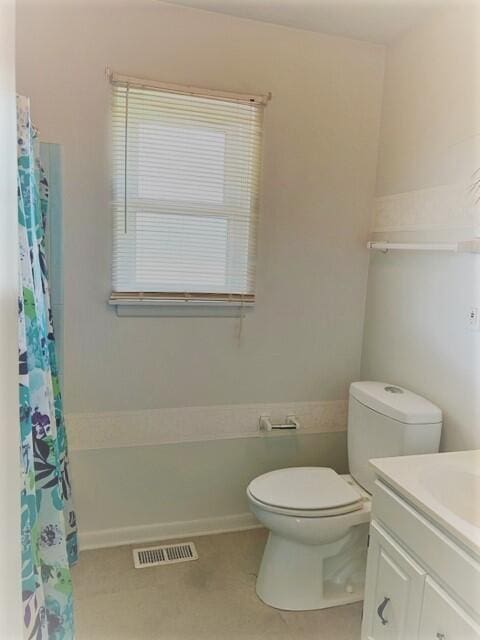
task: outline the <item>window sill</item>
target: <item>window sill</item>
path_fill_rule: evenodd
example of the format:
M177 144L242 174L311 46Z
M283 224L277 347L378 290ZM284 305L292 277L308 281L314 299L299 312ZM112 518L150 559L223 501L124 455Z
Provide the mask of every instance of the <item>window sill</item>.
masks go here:
M238 317L253 310L254 306L254 302L246 302L242 304L238 302L214 301L174 301L130 300L114 300L110 299L108 303L116 308L117 316L122 317Z

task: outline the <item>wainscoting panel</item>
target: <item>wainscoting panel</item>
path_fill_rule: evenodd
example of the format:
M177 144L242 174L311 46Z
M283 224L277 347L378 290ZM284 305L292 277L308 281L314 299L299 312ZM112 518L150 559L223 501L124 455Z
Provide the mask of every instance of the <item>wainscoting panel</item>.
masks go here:
M327 433L296 433L273 437L259 437L221 438L194 442L73 450L70 456L81 549L152 541L248 528L256 526L256 522L249 512L245 488L254 477L277 468L296 466L330 466L340 473L347 473L346 434L344 430Z

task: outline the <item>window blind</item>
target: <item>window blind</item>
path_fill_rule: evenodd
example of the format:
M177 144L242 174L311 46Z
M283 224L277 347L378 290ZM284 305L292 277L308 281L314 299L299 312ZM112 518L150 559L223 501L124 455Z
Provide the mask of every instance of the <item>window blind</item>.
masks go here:
M163 300L254 301L255 270L263 107L262 100L246 97L242 99L194 93L188 88L184 92L127 81L112 80L112 145L114 244L113 249L113 300L142 299Z

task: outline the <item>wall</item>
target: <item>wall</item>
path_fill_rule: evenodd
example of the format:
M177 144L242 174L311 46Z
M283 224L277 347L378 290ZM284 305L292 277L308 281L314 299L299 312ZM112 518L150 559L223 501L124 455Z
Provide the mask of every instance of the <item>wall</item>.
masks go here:
M222 530L235 530L255 525L255 518L249 513L245 490L251 479L270 470L287 466L321 465L334 467L339 473L347 470L345 433L346 407L344 401L194 407L95 414L69 414L68 423L77 515L80 525L80 546L85 548L168 538ZM281 432L259 433L258 416L269 415L275 423L285 422L285 416L294 414L303 428L297 433Z
M22 617L20 539L20 485L19 452L17 318L18 280L17 271L17 212L16 189L16 138L14 34L15 28L15 2L3 0L0 4L0 138L2 142L2 152L0 156L0 354L0 439L2 444L0 450L0 558L0 633L4 639L19 640L22 636Z
M20 0L18 16L18 86L32 97L33 115L44 140L64 145L65 260L65 400L68 413L295 400L331 400L345 398L349 382L359 374L367 259L364 248L374 183L384 51L382 47L143 0L124 2L67 0L63 2ZM258 304L244 322L242 346L236 341L237 319L225 318L118 318L106 303L110 290L111 225L107 134L110 90L103 73L107 64L117 72L215 88L274 93L266 112L263 193L259 239Z
M365 249L374 186L384 59L384 47L167 5L153 0L63 0L18 0L18 88L31 96L33 116L43 139L63 146L65 290L64 391L68 427L75 446L72 455L81 529L90 536L113 520L118 528L131 526L132 516L125 508L121 521L114 512L102 513L103 505L91 487L106 481L105 495L122 498L113 478L128 466L130 476L144 478L142 501L144 508L159 481L149 446L155 447L162 461L167 454L156 442L136 446L136 427L145 421L144 411L186 407L229 407L240 421L252 403L269 403L278 414L286 402L345 402L349 382L359 377L368 256ZM237 339L237 318L119 318L107 303L110 287L111 228L108 138L110 93L104 66L123 74L241 92L274 93L265 115L265 142L256 309L245 318L241 344ZM227 443L215 443L226 424L199 421L191 440L211 436L191 463L211 467L210 479L199 476L198 494L212 489L212 474L218 490L194 517L212 518L212 505L219 504L218 515L247 509L242 496L247 478L241 465L218 466L218 447L228 447L230 459L245 460L247 443L242 438L258 426L258 413ZM168 496L178 496L184 511L173 513L156 502L135 517L138 524L190 519L192 506L179 488L182 484L182 432L179 426L167 453L179 463L170 469ZM328 424L320 420L313 453L299 443L301 454L291 456L290 463L324 461L345 469L344 433L330 437ZM249 468L252 474L290 461L272 444L260 463ZM92 444L80 425L109 447ZM266 441L258 439L247 444L262 451ZM117 426L126 449L116 449ZM230 487L230 507L225 511L225 487ZM163 422L157 431L172 429Z
M378 239L449 241L468 238L480 233L478 211L468 190L472 174L480 165L480 38L478 9L457 7L446 11L420 26L389 48L387 57L377 180L377 213L374 224ZM391 253L372 255L370 262L361 378L384 380L402 385L426 396L444 410L443 450L467 449L480 446L480 333L469 330L467 319L470 306L480 306L480 256L443 253Z
M345 431L332 433L255 438L219 439L210 441L157 445L146 447L125 447L76 451L72 459L72 470L76 485L76 504L80 525L80 543L82 549L212 532L250 528L256 524L254 517L248 511L246 488L250 480L265 472L288 466L331 466L339 472L347 472Z
M383 47L141 0L126 2L68 0L63 2L20 0L18 14L18 82L20 90L31 95L33 115L43 139L63 146L65 319L64 388L82 546L91 546L172 534L250 524L244 491L249 479L263 471L291 464L328 464L345 471L345 403L349 381L359 377L363 314L368 260L365 249L374 184L384 58ZM109 86L104 77L105 66L124 74L235 91L273 92L273 99L266 109L263 191L259 236L258 303L245 319L241 344L237 341L238 320L234 318L118 318L107 304L110 288L111 220L109 201ZM265 411L281 421L289 411L299 414L306 431L290 440L258 437L258 417Z

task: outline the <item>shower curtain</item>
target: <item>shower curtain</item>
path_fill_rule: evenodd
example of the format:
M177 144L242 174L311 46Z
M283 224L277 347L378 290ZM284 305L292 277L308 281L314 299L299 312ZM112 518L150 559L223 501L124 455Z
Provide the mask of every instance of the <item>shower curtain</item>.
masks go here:
M72 505L67 446L58 376L45 253L45 232L48 201L48 183L36 157L38 148L30 118L29 99L24 97L17 97L19 263L19 395L21 442L21 516L23 601L25 638L35 640L68 640L74 638L72 589L70 567L77 559L77 542L75 514Z

